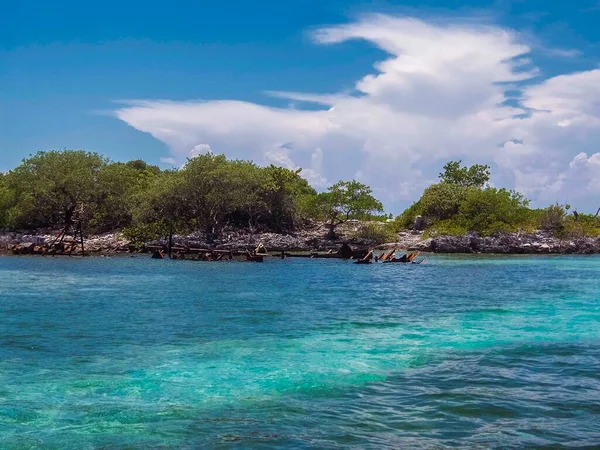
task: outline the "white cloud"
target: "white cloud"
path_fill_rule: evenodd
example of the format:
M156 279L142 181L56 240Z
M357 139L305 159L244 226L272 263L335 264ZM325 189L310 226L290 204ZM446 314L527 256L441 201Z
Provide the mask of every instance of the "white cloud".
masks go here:
M176 164L177 166L177 161L175 158L169 157L161 157L160 160L163 163L175 166Z
M198 144L193 147L188 153L188 158L193 158L200 155L205 154L212 153L212 150L209 144Z
M311 162L309 167L303 168L299 166L291 159L290 154L291 144L282 144L264 153L264 159L267 164L272 164L292 170L303 169L300 173L314 188L325 188L328 184L327 179L321 175L322 162L323 156L322 150L318 147L311 156Z
M581 151L596 152L600 141L600 70L563 75L532 84L539 72L529 59L530 49L515 32L498 27L457 24L440 25L409 18L370 14L357 22L319 29L313 36L317 43L330 45L353 39L367 40L388 53L388 58L377 63L374 72L355 82L356 94L338 93L323 95L309 93L277 92L271 94L294 102L320 104L323 109L277 108L240 101L145 101L131 102L116 111L118 117L137 129L147 132L168 145L177 161L183 160L191 149L201 145L232 157L251 159L263 164L273 163L291 168L304 167L303 175L317 186L324 186L327 182L356 177L370 184L391 208L403 201L414 199L448 158L495 164L495 184L518 188L539 201L552 201L569 193L570 185L565 182L570 163ZM506 102L508 91L521 91L517 105ZM590 183L585 183L582 199L594 193ZM592 169L578 174L595 180Z
M558 175L557 179L550 188L556 191L565 191L569 193L569 197L565 197L565 202L570 201L577 201L586 196L591 194L597 196L600 192L600 153L596 153L589 156L586 153L582 152L575 156L568 166L568 169ZM600 206L600 200L596 200L596 203L592 204L595 207Z
M519 130L530 154L523 158L515 157L503 162L503 166L513 170L516 177L516 187L542 202L566 201L565 199L577 199L584 208L592 209L595 202L594 195L598 193L597 183L599 179L595 170L597 157L593 155L582 165L582 150L593 152L600 149L600 70L592 70L552 78L524 90L522 103L526 107L534 110L529 118L515 121L513 128Z

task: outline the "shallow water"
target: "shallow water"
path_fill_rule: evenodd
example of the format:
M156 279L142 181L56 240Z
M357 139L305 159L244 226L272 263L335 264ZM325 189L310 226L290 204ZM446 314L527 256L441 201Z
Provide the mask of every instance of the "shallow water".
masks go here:
M171 261L142 258L28 258L0 257L0 448L285 448L527 447L600 445L600 257L429 257L424 265L380 264L357 266L345 261L292 259L256 263Z

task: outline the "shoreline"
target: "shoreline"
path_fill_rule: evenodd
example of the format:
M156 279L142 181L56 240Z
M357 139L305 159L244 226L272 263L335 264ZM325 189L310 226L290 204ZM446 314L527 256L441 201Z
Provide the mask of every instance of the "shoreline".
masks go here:
M376 244L364 240L343 236L335 240L323 239L322 229L318 229L304 230L294 234L260 233L253 234L241 231L237 231L226 234L222 239L209 245L196 235L182 236L174 236L174 246L192 248L204 248L216 250L235 250L254 249L260 242L266 247L268 252L320 252L339 249L343 243L347 243L354 249L390 250L395 248L399 251L416 251L433 254L487 254L510 255L545 254L600 254L600 237L583 237L567 239L560 239L545 231L539 231L532 233L505 233L483 237L473 233L463 236L443 235L425 239L422 232L412 231L400 231L396 241L382 244ZM163 239L149 242L138 248L125 238L120 231L89 236L84 240L85 252L89 255L103 256L148 254L150 246L167 246L167 240ZM0 254L36 254L35 249L51 243L56 238L54 233L25 234L13 232L0 232ZM79 244L73 244L73 255L81 254Z
M468 254L502 254L506 255L533 254L553 254L560 255L579 254L588 255L600 253L600 237L592 237L586 236L561 239L553 236L549 231L538 231L531 233L516 232L512 233L500 233L494 236L480 236L475 233L462 236L451 236L445 235L427 239L420 242L415 246L415 250L434 253L447 254L455 253Z

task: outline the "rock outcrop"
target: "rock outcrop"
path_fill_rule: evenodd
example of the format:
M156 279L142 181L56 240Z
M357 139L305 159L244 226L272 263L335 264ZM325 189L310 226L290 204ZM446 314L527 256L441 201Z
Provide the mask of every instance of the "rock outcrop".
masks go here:
M484 253L507 254L587 254L600 253L600 237L586 237L567 239L558 239L548 232L539 231L535 233L502 233L492 236L483 237L473 233L463 236L439 236L424 240L422 231L401 231L396 241L376 246L376 249L385 250L392 249L440 253ZM174 245L195 248L208 248L237 250L246 248L253 249L261 242L269 251L322 251L331 249L338 250L343 242L349 243L353 248L374 248L374 243L364 239L352 238L352 229L340 229L340 238L333 240L326 239L327 229L324 225L317 224L313 227L291 234L265 233L250 233L246 231L232 230L224 233L220 239L212 243L207 243L202 235L174 236ZM48 246L56 239L56 233L44 233L34 235L6 232L0 232L0 251L18 254L41 254L44 246ZM90 254L110 254L139 251L119 232L89 236L85 241L85 251ZM71 245L72 237L67 237L65 246L75 254L81 252L78 243ZM146 245L167 245L167 239L162 239Z
M347 224L339 227L339 238L331 240L326 238L328 228L323 224L317 223L311 226L293 233L282 234L269 232L265 233L254 233L244 230L226 230L219 239L213 242L207 242L204 236L199 232L184 236L174 235L173 240L174 246L181 246L191 248L209 248L226 250L253 249L261 242L269 251L290 250L294 251L337 250L343 242L347 242L354 248L364 248L371 247L375 244L365 239L351 237L355 234L357 225ZM30 251L31 244L38 246L50 246L55 240L60 231L54 231L30 235L11 232L0 232L0 251L18 254L31 254L35 252ZM138 250L129 242L121 232L88 236L83 243L87 254L112 254L126 252L134 252ZM79 242L74 242L65 253L79 254L80 250ZM166 247L168 243L166 237L155 241L149 242L145 246L160 245ZM73 236L66 236L64 245L70 245L74 240Z
M43 233L36 235L31 235L12 232L0 233L0 250L8 251L17 254L42 254L41 248L44 246L49 246L55 241L57 233ZM85 251L89 253L109 253L135 251L135 249L120 231L115 233L107 233L88 237L84 242ZM67 249L66 253L72 250L73 253L79 253L81 248L77 240L72 236L65 236L64 241ZM70 244L74 242L74 246Z
M352 230L341 226L339 238L335 239L326 239L328 228L319 224L312 227L292 233L282 234L269 232L265 233L252 233L242 230L230 230L223 233L221 237L212 243L208 243L201 234L193 234L185 236L173 235L173 245L194 248L212 248L222 250L254 249L260 242L270 251L308 251L338 249L343 242L349 243L353 247L371 247L375 244L365 239L352 237ZM148 244L166 246L168 241L164 238Z
M464 236L440 236L422 241L415 246L418 250L437 253L485 253L508 254L589 254L600 253L600 238L592 237L583 237L575 239L558 239L548 232L539 231L535 233L501 233L494 236L482 237L475 233Z
M397 241L383 244L377 246L376 249L383 250L390 250L395 248L405 250L417 250L421 242L423 242L423 233L420 231L402 231L398 233L398 237Z

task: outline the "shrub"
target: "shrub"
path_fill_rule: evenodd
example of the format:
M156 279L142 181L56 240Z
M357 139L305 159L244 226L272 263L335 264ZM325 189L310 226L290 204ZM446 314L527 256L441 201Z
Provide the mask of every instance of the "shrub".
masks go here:
M355 237L371 241L375 244L380 244L389 242L393 242L397 240L397 236L392 223L369 222L361 225L355 235Z
M562 229L554 234L560 237L579 238L586 236L600 236L600 219L592 214L585 214L579 213L577 219L572 216L567 216L564 220L564 225Z
M562 205L556 204L552 205L545 209L541 218L539 225L541 229L551 231L555 233L560 233L564 232L565 226L565 221L567 214L565 209Z
M401 229L412 229L416 216L420 215L421 205L418 201L414 203L402 213L396 217L394 221L397 231Z
M425 237L430 238L442 235L462 236L468 233L468 229L452 220L447 220L439 222L427 230L424 235Z
M439 174L441 182L456 184L464 186L469 186L481 188L489 182L490 176L490 166L477 164L469 167L465 166L461 168L461 160L457 161L450 161L443 167L444 171Z
M426 188L421 198L399 216L397 220L402 227L407 228L412 228L416 216L422 215L429 224L433 225L437 222L449 219L458 213L461 204L464 200L469 192L478 189L451 183L437 183Z
M460 204L459 213L455 220L469 231L475 231L485 235L497 232L505 232L514 231L529 218L528 200L519 193L505 189L487 188L482 190L476 189L469 190L464 201Z

